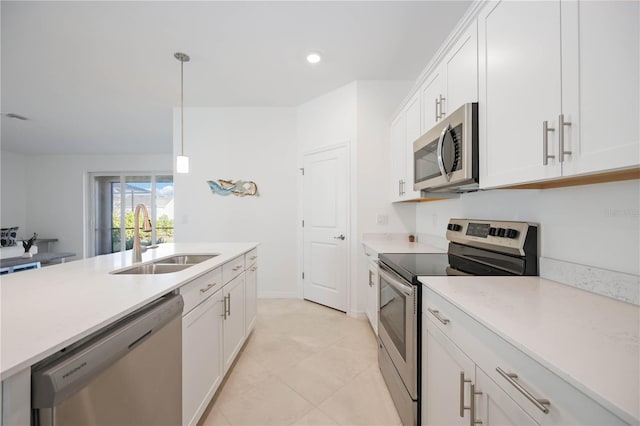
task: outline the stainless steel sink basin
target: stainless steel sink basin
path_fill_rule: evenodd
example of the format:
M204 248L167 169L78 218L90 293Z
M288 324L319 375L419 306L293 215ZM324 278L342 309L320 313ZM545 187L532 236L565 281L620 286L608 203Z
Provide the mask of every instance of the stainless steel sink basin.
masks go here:
M166 258L157 260L152 263L157 264L171 264L190 265L194 265L203 262L212 258L218 256L218 254L187 254L185 255L176 255Z
M111 273L116 274L163 274L181 271L193 265L187 264L179 264L152 263L148 264L142 264L118 271Z

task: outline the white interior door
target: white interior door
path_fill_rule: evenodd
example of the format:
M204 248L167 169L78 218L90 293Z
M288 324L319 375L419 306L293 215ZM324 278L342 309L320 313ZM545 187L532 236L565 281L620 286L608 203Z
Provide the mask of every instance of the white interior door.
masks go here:
M347 249L348 245L347 224L347 202L349 183L346 146L336 148L304 156L303 211L304 229L303 233L304 267L303 293L305 299L325 305L346 312L347 302Z

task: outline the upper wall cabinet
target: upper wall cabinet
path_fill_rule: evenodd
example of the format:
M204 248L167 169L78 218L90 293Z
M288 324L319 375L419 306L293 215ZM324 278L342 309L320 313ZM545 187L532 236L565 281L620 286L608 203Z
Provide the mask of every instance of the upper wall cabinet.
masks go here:
M479 63L480 187L485 188L548 180L555 178L635 166L640 162L639 139L639 40L640 4L636 2L587 2L573 1L517 2L489 2L478 15Z
M421 129L420 118L420 99L419 94L415 94L411 99L406 106L394 120L391 125L391 171L392 175L391 186L391 201L396 202L412 200L420 198L420 191L413 191L413 141L419 137Z
M478 56L477 25L474 20L469 27L465 30L444 57L439 66L429 76L422 85L420 90L422 98L422 133L426 133L439 121L448 114L454 111L463 104L471 102L477 102L478 96Z

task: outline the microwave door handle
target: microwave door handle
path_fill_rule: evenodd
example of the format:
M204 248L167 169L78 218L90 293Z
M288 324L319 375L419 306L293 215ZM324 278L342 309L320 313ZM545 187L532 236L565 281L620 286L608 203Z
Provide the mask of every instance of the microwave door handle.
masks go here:
M448 124L442 131L438 142L437 149L437 155L438 165L442 175L449 181L450 179L450 174L446 171L444 163L443 154L443 146L445 137L451 126Z

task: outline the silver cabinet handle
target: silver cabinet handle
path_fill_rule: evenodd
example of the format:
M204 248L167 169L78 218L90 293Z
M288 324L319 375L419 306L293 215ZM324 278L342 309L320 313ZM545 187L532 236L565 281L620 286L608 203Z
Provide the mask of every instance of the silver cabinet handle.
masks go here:
M445 116L444 107L443 109L444 102L446 99L440 93L439 97L440 101L439 100L440 110L440 114L438 118L442 118Z
M400 181L400 194L401 196L405 194L405 188L404 190L405 181L406 180L402 179Z
M476 395L482 395L482 392L476 391L475 388L475 384L471 384L470 387L470 422L470 426L474 426L477 424L482 424L482 420L476 420L475 403L475 399Z
M550 405L550 401L546 399L542 399L536 398L527 390L520 384L516 380L518 377L518 375L514 373L508 373L503 370L497 366L496 371L502 376L513 386L530 401L541 411L546 414L550 411L545 405Z
M555 155L549 155L548 152L548 133L556 130L555 129L555 128L548 127L548 121L544 120L546 121L543 121L543 165L548 165L548 159L551 158L555 158Z
M206 288L200 289L201 294L202 293L205 293L215 286L216 286L216 283L210 283L212 284L208 284Z
M231 269L234 271L240 270L239 269L243 266L239 265Z
M465 383L471 383L471 380L467 379L465 379L464 371L461 371L460 373L459 392L460 390L459 401L459 414L461 418L464 417L464 412L465 410L470 408L471 407L466 407L464 403L464 387Z
M438 310L434 310L430 308L428 308L428 311L434 316L443 324L445 325L449 323L450 321L450 320L443 317L441 315Z
M345 235L341 234L342 235L332 237L335 239L344 240L345 240L346 236L345 238Z
M435 121L437 122L439 118L439 115L438 108L440 104L440 103L437 97L435 100Z
M255 272L257 269L257 267L255 266L250 269L251 272Z
M401 196L402 195L401 184L401 180L398 180L398 196Z
M249 259L252 260L258 259L257 258L257 256L253 256Z
M225 321L227 318L227 305L226 300L227 302L227 296L224 296L222 301L223 305L223 314L221 315Z
M231 315L231 294L228 294L228 303L227 316L230 317Z
M558 123L559 133L558 137L559 145L559 162L563 164L565 155L570 155L573 151L564 151L564 126L571 126L571 122L564 122L564 115L560 113Z

